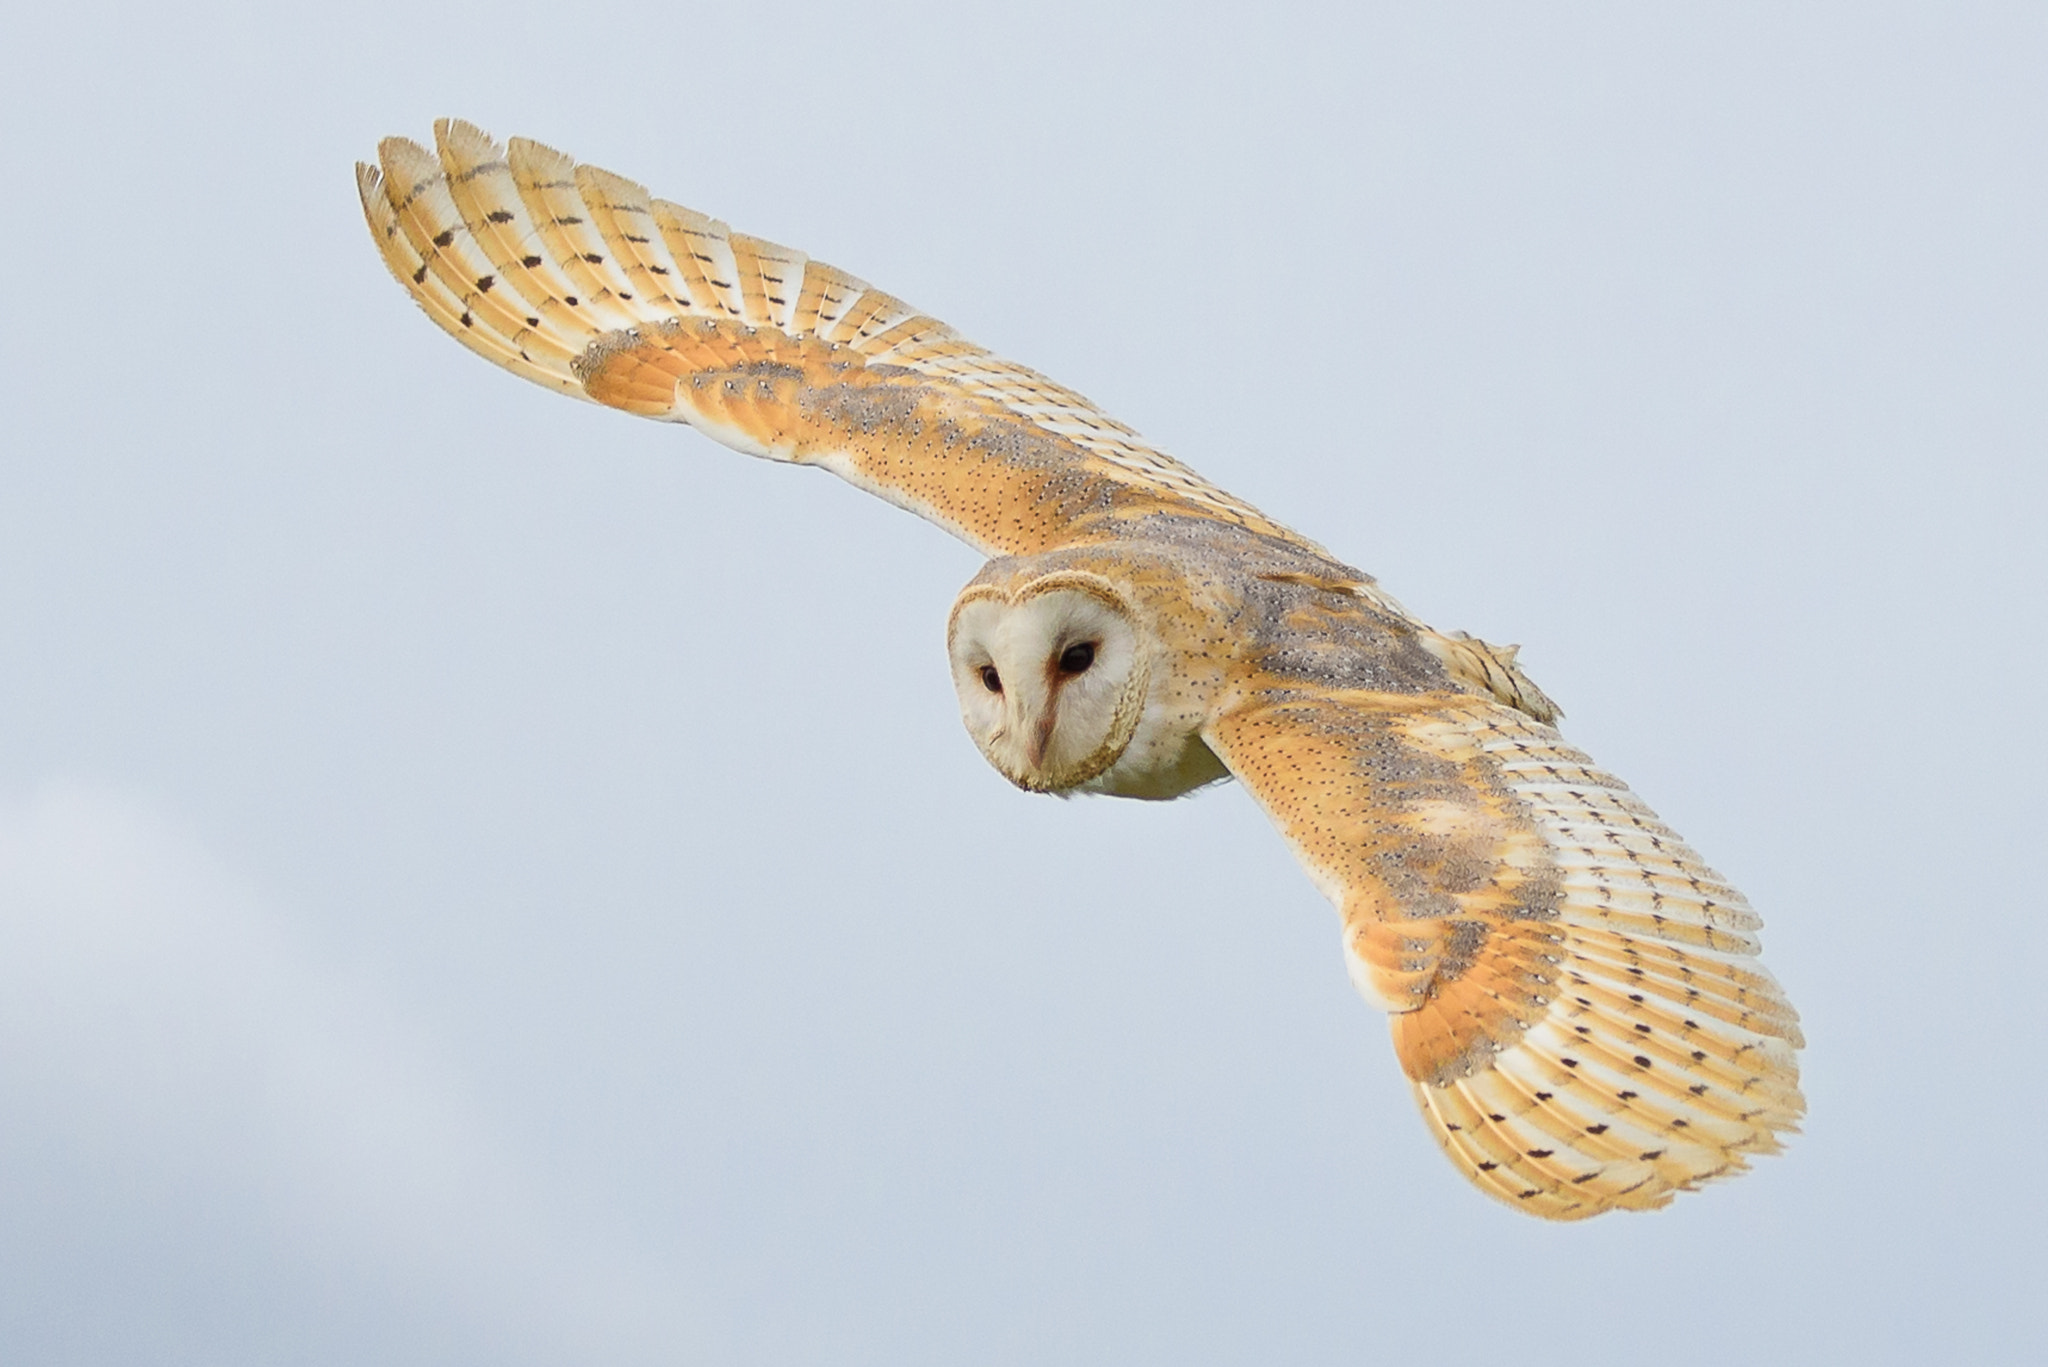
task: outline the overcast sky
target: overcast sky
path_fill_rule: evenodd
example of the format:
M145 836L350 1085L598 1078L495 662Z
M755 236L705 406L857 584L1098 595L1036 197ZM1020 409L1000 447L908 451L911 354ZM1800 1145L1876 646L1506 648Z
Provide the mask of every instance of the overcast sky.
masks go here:
M346 5L14 6L0 58L9 202L0 238L0 1359L18 1363L604 1364L2021 1362L2048 1352L2036 1306L2048 1275L2043 893L2044 455L2048 442L2048 12L2038 5L1864 3L1821 5ZM990 771L959 727L943 658L944 613L978 557L940 532L821 474L745 460L692 433L568 402L488 367L437 332L386 276L359 218L350 163L447 113L542 140L859 274L1092 397L1218 482L1359 564L1435 625L1515 642L1581 743L1686 834L1766 916L1766 960L1806 1017L1809 1122L1786 1156L1657 1214L1548 1227L1483 1199L1436 1153L1393 1062L1383 1021L1347 984L1333 914L1241 791L1164 805L1027 798Z

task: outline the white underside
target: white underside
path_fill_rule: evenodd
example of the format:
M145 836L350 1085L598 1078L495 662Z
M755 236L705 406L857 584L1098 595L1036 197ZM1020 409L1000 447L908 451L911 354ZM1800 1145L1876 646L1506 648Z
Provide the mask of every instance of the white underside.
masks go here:
M1201 738L1196 726L1171 724L1179 719L1158 716L1150 708L1125 751L1108 770L1070 791L1149 800L1165 800L1179 797L1197 789L1230 777L1230 771Z

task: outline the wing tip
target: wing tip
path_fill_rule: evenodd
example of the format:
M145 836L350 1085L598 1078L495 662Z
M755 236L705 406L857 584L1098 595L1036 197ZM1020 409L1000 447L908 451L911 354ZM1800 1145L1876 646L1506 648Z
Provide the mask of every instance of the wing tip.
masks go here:
M1649 1053L1615 1057L1615 1047L1637 1048L1627 1035L1603 1045L1574 1025L1568 1033L1553 1020L1466 1077L1410 1081L1419 1106L1442 1148L1468 1180L1496 1199L1547 1220L1578 1220L1610 1210L1656 1210L1683 1193L1747 1172L1753 1159L1782 1153L1805 1111L1794 1059L1766 1058L1764 1071L1744 1077L1731 1075L1724 1059L1701 1053L1697 1073L1680 1073Z

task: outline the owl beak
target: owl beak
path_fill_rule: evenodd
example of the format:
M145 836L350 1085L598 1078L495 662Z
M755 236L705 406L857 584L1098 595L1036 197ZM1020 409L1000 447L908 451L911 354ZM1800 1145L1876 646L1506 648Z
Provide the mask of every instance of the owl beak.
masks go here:
M1028 746L1028 758L1033 769L1042 769L1045 752L1049 745L1056 721L1056 700L1049 697L1038 725L1032 729L1030 742Z
M1015 758L1025 776L1041 771L1055 726L1055 697L1050 689L1031 677L1022 669L1003 671L1008 686L1003 697L1002 723L990 737L991 742L1007 740L1005 747Z

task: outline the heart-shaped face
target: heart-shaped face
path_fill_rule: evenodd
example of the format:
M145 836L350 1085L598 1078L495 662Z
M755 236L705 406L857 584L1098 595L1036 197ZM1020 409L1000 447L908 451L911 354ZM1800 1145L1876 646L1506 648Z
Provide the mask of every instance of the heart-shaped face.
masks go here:
M1069 571L1044 576L1010 591L984 583L969 587L956 602L949 628L949 657L964 722L984 757L1014 783L1031 791L1063 791L1093 779L1114 764L1130 742L1143 708L1146 680L1137 627L1127 603L1109 582L1094 575Z

